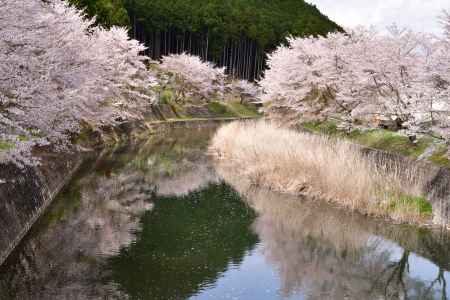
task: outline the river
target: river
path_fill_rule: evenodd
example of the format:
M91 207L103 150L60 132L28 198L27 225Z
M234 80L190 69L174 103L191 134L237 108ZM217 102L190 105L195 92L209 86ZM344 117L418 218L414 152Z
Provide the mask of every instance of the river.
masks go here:
M149 137L146 141L127 143L105 152L85 164L0 269L0 299L40 300L67 299L253 299L257 300L282 299L447 299L450 294L450 239L447 232L404 225L395 225L347 212L327 204L276 193L253 186L243 178L237 178L229 165L215 162L207 153L208 141L216 129L210 127L171 129Z

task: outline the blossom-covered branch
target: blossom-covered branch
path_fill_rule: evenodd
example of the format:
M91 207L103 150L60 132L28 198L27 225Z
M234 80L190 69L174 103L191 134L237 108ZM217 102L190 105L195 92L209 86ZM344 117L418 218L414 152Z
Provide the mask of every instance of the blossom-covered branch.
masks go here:
M21 152L35 144L51 141L62 144L70 135L79 131L81 120L95 127L132 118L139 118L144 109L154 100L149 88L154 82L154 78L147 70L144 62L147 58L139 54L145 48L136 41L128 38L126 29L115 27L109 30L93 26L93 20L86 19L82 12L70 6L64 1L44 1L26 0L18 1L0 0L0 28L0 96L0 140ZM6 152L1 152L4 158Z

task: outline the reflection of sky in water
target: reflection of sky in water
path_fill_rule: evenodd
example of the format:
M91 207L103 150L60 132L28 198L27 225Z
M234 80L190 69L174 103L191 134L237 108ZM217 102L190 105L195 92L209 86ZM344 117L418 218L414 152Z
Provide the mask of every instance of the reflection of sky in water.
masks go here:
M230 299L234 300L251 299L267 300L272 299L283 299L290 300L305 299L304 294L305 291L298 291L289 296L284 296L280 295L279 289L282 284L278 272L274 266L268 263L264 255L264 247L262 242L252 251L246 254L240 265L230 265L227 271L223 273L215 283L207 287L197 295L189 298L193 300L220 299ZM412 278L428 283L436 279L439 271L438 267L430 261L411 252L409 259L410 266L408 275ZM402 256L404 250L396 244L390 241L375 237L368 242L372 245L375 240L379 243L376 252L389 251L391 261L398 261ZM445 271L444 276L447 282L450 282L450 273ZM450 294L450 287L447 287L447 294Z
M441 34L441 28L436 18L445 9L450 11L450 1L446 0L387 0L343 0L339 1L333 0L307 0L307 2L314 4L325 14L330 18L342 26L347 27L351 27L359 25L376 25L380 30L393 23L403 27L408 27L421 32L431 32L437 34Z
M265 300L274 299L281 299L292 300L307 299L307 291L303 290L297 290L289 295L281 295L279 288L282 284L282 280L275 265L269 263L264 254L264 240L253 251L246 253L240 265L229 265L226 272L223 273L216 282L206 287L197 295L189 298L193 300L220 299L230 299L234 300L251 299ZM409 265L409 271L406 275L411 278L429 284L437 278L439 270L437 266L427 259L426 259L411 252L408 259ZM395 243L377 236L372 236L368 241L369 248L376 246L372 254L384 252L389 253L390 261L396 262L401 259L404 249L399 246ZM450 273L445 271L444 276L447 282L450 282ZM450 294L450 287L447 287L447 294ZM440 293L436 293L434 297L440 297ZM437 284L433 287L440 289L439 284Z
M432 281L436 279L439 271L438 267L428 260L413 253L409 256L409 261L413 268L410 268L410 273L411 277L415 278L419 278L426 281ZM445 271L444 276L447 282L450 282L450 273ZM447 294L450 294L450 286L447 286Z
M409 272L409 276L415 279L419 279L426 282L431 282L438 277L439 269L434 263L429 260L422 257L412 252L409 256L408 260L410 265ZM402 256L404 249L399 246L395 243L391 241L385 240L379 237L376 237L377 240L382 240L382 242L377 249L378 251L385 250L389 252L391 261L398 261ZM450 282L450 272L444 272L444 276L447 282ZM447 286L447 294L450 294L450 286Z
M191 297L192 300L221 299L241 300L248 299L268 300L279 299L287 299L291 300L304 299L301 292L290 297L283 297L279 292L279 287L282 285L281 280L276 269L266 261L262 243L252 251L246 254L242 262L239 266L235 266L231 265L225 273L218 279L216 283L205 291L198 295Z

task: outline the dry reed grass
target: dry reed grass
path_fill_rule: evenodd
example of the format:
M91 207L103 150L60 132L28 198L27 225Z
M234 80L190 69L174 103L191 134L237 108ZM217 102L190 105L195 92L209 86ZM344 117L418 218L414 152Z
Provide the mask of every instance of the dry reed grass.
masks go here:
M358 147L350 143L323 136L312 135L278 127L268 121L248 122L227 123L217 131L211 142L210 150L217 158L227 161L236 168L237 176L244 176L255 185L264 186L276 191L294 194L306 194L331 201L350 209L367 214L391 218L401 222L414 222L423 221L424 216L416 205L411 205L411 201L400 200L410 197L420 197L424 196L425 176L416 167L377 161L362 153Z

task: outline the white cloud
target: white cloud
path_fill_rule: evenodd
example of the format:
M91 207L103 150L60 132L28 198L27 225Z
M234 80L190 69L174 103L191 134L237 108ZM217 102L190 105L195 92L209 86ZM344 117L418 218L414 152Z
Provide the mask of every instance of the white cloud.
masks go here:
M331 19L344 27L351 27L359 25L374 25L380 29L384 29L385 27L394 23L402 27L406 27L423 32L429 32L437 34L441 34L441 28L438 19L444 9L450 10L450 0L346 0L337 1L335 0L306 0L309 2L316 5L319 9Z

